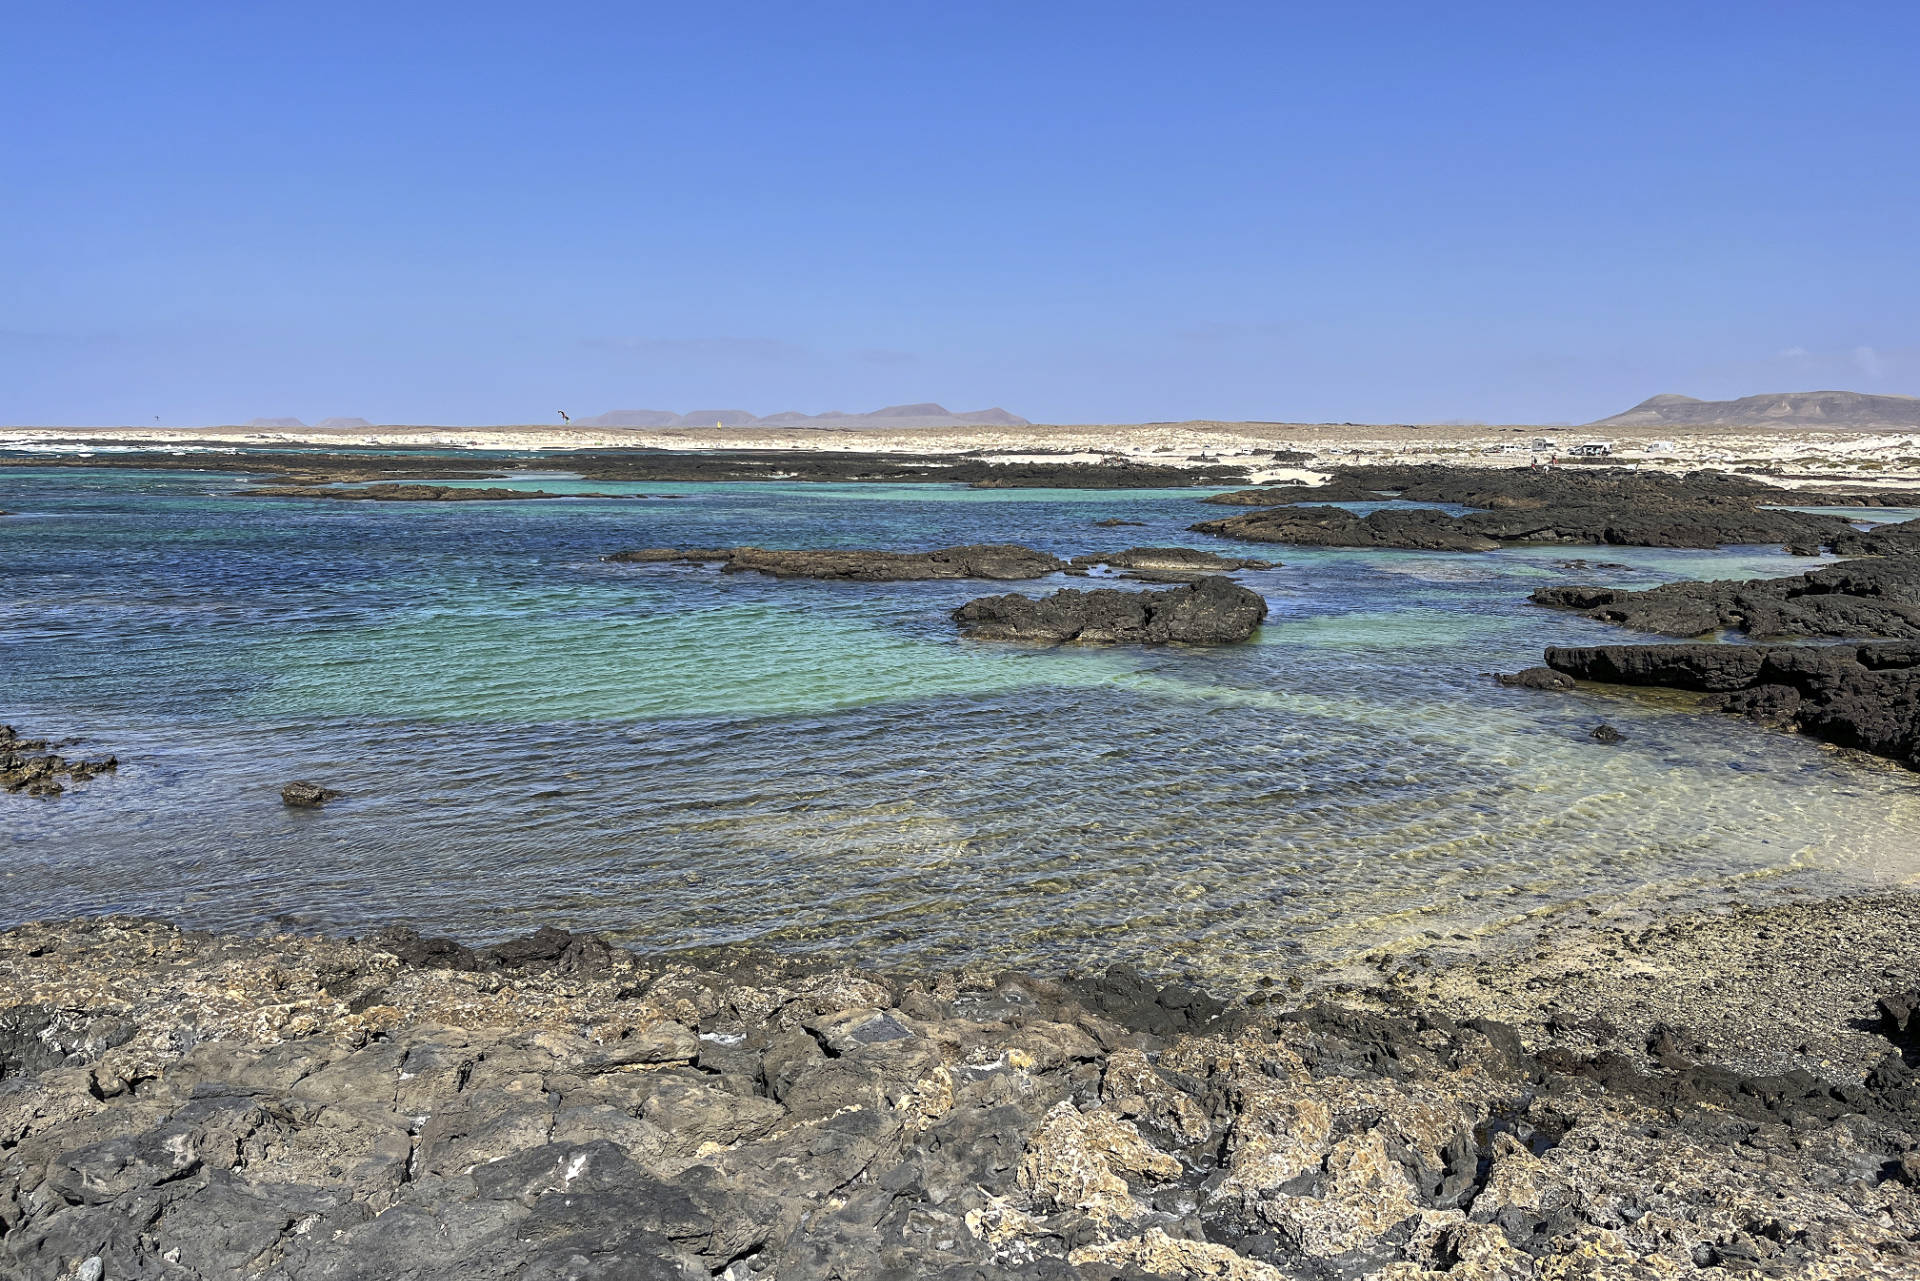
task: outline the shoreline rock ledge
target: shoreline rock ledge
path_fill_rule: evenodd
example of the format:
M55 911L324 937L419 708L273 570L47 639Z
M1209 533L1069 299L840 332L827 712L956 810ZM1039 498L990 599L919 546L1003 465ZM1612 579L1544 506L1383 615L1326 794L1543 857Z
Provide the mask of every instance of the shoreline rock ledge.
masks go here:
M1535 962L1502 954L1458 976L1405 966L1347 1003L1287 999L1283 985L1232 1003L1122 967L1060 979L988 969L891 975L746 951L650 958L556 928L484 949L398 931L360 940L197 932L132 917L27 925L0 934L0 1276L21 1281L563 1281L1679 1281L1683 1278L1912 1278L1920 1268L1920 994L1913 990L1916 908L1908 897L1569 939Z
M1247 641L1267 615L1267 603L1259 594L1220 576L1206 576L1182 587L1135 592L1112 589L1065 589L1037 599L1014 593L976 599L953 611L952 618L973 639L1062 643L1220 644Z
M1883 642L1851 646L1685 644L1550 648L1545 652L1546 667L1580 680L1701 692L1715 696L1707 706L1839 745L1886 757L1920 771L1920 642Z

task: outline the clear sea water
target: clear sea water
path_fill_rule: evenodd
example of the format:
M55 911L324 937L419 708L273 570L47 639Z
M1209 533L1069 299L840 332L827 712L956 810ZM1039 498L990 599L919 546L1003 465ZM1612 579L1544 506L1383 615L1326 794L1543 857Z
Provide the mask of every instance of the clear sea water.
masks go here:
M746 942L893 964L981 960L1056 969L1126 960L1230 983L1429 932L1470 935L1518 917L1646 899L1902 882L1920 872L1920 777L1799 739L1688 710L1682 697L1597 691L1557 696L1495 687L1486 674L1538 663L1543 646L1648 639L1526 604L1536 585L1797 573L1809 563L1767 547L1701 552L1547 547L1470 556L1242 546L1285 567L1242 575L1273 610L1256 643L1220 649L1026 648L961 640L946 614L974 594L1084 584L829 584L600 560L624 546L928 546L1008 540L1067 554L1171 543L1231 551L1237 545L1188 532L1204 491L980 491L929 485L617 484L532 475L513 484L651 497L461 505L246 499L225 474L19 468L1 466L0 720L122 760L121 770L50 801L0 794L0 921L131 911L221 927L280 921L343 931L396 921L483 941L546 923L608 931L645 948ZM277 788L299 777L346 793L321 811L286 810ZM1614 747L1587 738L1603 719L1627 736Z

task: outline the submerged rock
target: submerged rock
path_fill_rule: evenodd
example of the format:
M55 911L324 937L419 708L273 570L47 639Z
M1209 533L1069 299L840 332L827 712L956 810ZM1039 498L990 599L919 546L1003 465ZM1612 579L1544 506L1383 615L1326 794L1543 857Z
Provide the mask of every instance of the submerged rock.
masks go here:
M1763 646L1697 644L1548 648L1547 665L1580 680L1696 691L1720 695L1708 706L1791 727L1819 739L1892 759L1920 770L1920 643L1823 646Z
M976 639L1090 643L1207 644L1246 641L1266 616L1267 604L1259 594L1216 575L1178 588L1132 592L1109 589L1064 589L1039 600L1014 593L969 601L951 615L967 635Z
M1534 666L1515 673L1496 674L1495 679L1500 685L1534 690L1553 691L1571 690L1576 685L1572 677L1544 666Z
M1067 573L1086 576L1092 569L1103 566L1119 572L1122 576L1149 581L1190 582L1207 575L1224 574L1247 569L1263 570L1281 567L1280 563L1256 558L1223 556L1200 550L1181 547L1136 547L1118 553L1081 555L1071 559Z
M1645 631L1677 636L1700 636L1723 629L1738 630L1760 639L1808 637L1859 637L1920 638L1920 558L1850 560L1796 576L1757 580L1670 583L1639 591L1582 586L1544 587L1529 597L1536 604L1577 611L1588 617Z
M914 553L864 549L812 549L782 550L745 547L710 549L674 548L637 549L612 553L605 560L626 563L718 563L725 572L755 571L777 577L875 581L903 581L961 579L1022 580L1036 578L1065 569L1066 562L1050 554L1017 545L968 545Z
M338 791L304 780L287 782L281 789L281 799L286 806L296 808L316 808L341 795Z
M85 782L101 774L117 771L117 757L111 756L96 760L70 759L62 755L44 739L28 739L9 725L0 725L0 791L49 798L63 794L67 783Z

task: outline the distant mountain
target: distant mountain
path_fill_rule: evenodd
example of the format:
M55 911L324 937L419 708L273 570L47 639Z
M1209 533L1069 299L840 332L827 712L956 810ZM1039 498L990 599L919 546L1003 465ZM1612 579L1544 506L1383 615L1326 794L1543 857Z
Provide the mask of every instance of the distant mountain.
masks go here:
M679 426L682 416L672 411L646 410L621 410L608 412L594 417L577 420L576 425L603 427L642 428Z
M1030 421L999 408L957 414L936 403L924 403L891 406L865 413L829 411L814 416L790 410L761 418L743 410L696 410L683 414L661 410L617 410L574 421L580 426L618 428L715 427L802 427L843 429L901 427L953 427L979 425L1028 426Z
M303 421L295 417L278 417L274 418L254 418L244 425L251 428L284 429L301 429L307 426Z
M370 428L374 425L367 419L360 417L328 417L315 424L318 429L337 429L341 430Z
M1657 395L1623 413L1596 421L1592 426L1627 427L1704 424L1752 427L1812 427L1904 430L1920 427L1920 398L1836 391L1762 394L1728 401L1706 401L1675 394Z

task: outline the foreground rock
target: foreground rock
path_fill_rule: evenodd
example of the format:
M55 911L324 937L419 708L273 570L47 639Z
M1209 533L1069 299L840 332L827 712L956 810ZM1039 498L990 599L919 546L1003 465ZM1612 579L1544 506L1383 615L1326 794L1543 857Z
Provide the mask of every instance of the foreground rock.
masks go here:
M1068 563L1047 553L1016 545L969 545L916 553L861 549L778 550L749 547L710 549L678 548L636 549L609 554L606 561L628 563L718 563L725 572L753 571L777 577L875 581L903 581L957 579L1023 580L1037 578L1065 569Z
M1676 636L1701 636L1724 629L1741 631L1759 639L1822 637L1920 638L1920 558L1851 560L1796 576L1761 580L1670 583L1639 591L1581 586L1545 587L1530 594L1533 603L1578 611L1588 617L1641 630Z
M1211 576L1178 588L1132 592L1110 589L1063 589L1039 600L1015 593L972 600L951 615L967 635L976 639L1065 643L1219 644L1248 640L1268 612L1262 596L1223 577Z
M1581 680L1706 692L1715 695L1709 706L1797 731L1845 747L1866 751L1920 770L1920 643L1828 646L1666 645L1550 648L1545 659L1550 668Z
M101 774L117 770L117 758L112 756L97 760L71 759L60 754L47 740L26 738L9 725L0 725L0 791L44 797L61 795L68 784L85 782Z
M1920 924L1910 910L1864 950L1859 905L1825 918L1772 918L1762 957L1793 956L1789 981L1701 992L1700 975L1753 948L1691 953L1693 936L1600 938L1576 974L1646 976L1581 993L1581 1014L1531 1011L1528 967L1510 960L1475 983L1404 969L1345 1003L1219 1002L1188 985L1159 986L1124 968L1063 982L985 971L898 977L741 954L708 960L643 958L559 929L478 951L401 931L362 942L209 936L127 919L20 928L0 937L0 1266L7 1277L405 1281L461 1277L1020 1278L1077 1281L1330 1278L1429 1281L1722 1277L1741 1270L1782 1277L1909 1277L1920 1264L1920 1201L1912 1187L1920 1121L1911 984L1875 980L1887 969L1910 975ZM1672 969L1680 1021L1650 1025ZM1796 1065L1795 1042L1834 1066L1828 1078ZM1756 994L1772 1003L1741 1021L1729 1009Z

